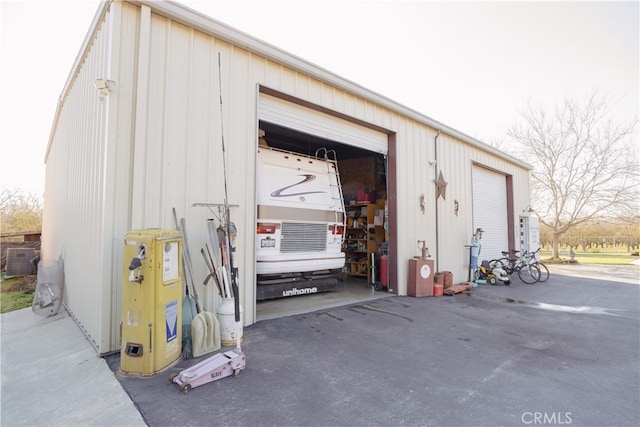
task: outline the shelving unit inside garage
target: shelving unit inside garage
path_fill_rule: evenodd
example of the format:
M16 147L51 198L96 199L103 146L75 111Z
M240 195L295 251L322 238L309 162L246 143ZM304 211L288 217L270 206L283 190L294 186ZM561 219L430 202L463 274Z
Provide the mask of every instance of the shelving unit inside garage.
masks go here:
M371 254L377 254L381 245L384 241L385 237L384 222L384 205L380 204L366 203L357 203L345 206L347 217L347 224L345 236L344 250L345 254L345 273L351 276L355 276L366 277L369 283L371 280Z
M339 160L340 175L345 199L346 223L345 238L343 249L345 253L345 266L343 272L348 276L360 278L370 283L372 270L371 259L372 254L379 254L383 242L388 240L384 226L385 221L386 177L383 156L369 156Z

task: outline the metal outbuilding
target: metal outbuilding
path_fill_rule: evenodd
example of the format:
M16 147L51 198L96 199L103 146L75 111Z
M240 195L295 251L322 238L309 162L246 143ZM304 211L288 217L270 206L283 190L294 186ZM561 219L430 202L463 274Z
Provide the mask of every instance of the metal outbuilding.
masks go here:
M260 128L270 126L273 133L297 132L320 140L338 142L345 154L353 150L384 159L388 216L390 289L400 295L407 295L408 260L420 253L417 240L425 240L438 271L451 271L455 282L467 281L470 239L476 227L484 227L487 253L519 247L519 218L529 205L529 165L430 118L282 50L172 1L103 1L101 4L59 99L46 153L45 205L42 240L43 254L53 258L63 257L65 268L65 305L101 355L120 348L120 331L124 237L129 229L174 228L172 208L187 219L191 253L197 253L207 236L206 221L212 213L194 203L220 204L224 201L221 120L224 124L231 216L238 229L237 254L245 326L256 322L255 253L256 196L255 191L256 152ZM210 286L199 289L207 307L214 308L220 303ZM498 213L493 225L484 225L486 196ZM490 241L492 226L502 234L495 243ZM205 263L196 266L197 273L206 276ZM219 102L220 89L225 102L222 111ZM438 197L439 187L447 192Z

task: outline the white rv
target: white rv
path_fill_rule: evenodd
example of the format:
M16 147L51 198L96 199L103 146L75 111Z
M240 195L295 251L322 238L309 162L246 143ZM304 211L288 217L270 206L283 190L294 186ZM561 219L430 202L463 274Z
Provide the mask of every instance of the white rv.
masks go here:
M335 152L321 149L313 157L267 147L259 146L257 157L257 213L256 248L257 299L261 300L335 290L341 270L346 262L343 250L345 211Z

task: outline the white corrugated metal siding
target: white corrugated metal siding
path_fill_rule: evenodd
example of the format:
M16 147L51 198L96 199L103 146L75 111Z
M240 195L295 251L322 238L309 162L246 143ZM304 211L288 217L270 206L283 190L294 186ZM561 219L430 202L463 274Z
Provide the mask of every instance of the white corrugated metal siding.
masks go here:
M66 86L58 108L57 120L52 131L46 158L45 209L43 224L43 254L45 258L63 258L65 265L64 303L101 354L119 347L119 335L121 270L117 266L122 253L121 233L129 227L129 149L132 108L133 61L136 45L129 43L119 43L119 38L135 37L137 24L135 17L122 12L121 3L113 3L100 17L99 24L87 38L87 50L77 59L77 65ZM101 99L94 83L97 78L113 79L117 83L111 94Z
M513 216L518 219L518 214L526 207L529 199L529 174L528 170L499 156L494 155L488 147L484 150L443 133L438 140L438 160L433 169L432 183L441 170L447 184L445 201L441 198L437 200L439 233L437 245L438 263L440 271L451 271L456 282L466 281L468 277L469 249L464 246L469 245L474 232L473 205L473 167L483 167L500 173L505 177L509 176L512 182ZM514 219L510 230L512 234L517 233L518 222ZM503 230L509 230L508 224L503 223ZM456 200L458 204L458 209L456 214Z
M425 240L440 269L453 271L455 281L466 280L465 246L472 235L471 171L474 162L513 176L515 213L528 205L528 172L522 164L430 119L301 60L171 2L107 2L110 11L96 22L93 40L74 70L54 125L47 160L44 233L45 253L54 258L63 252L67 267L68 306L102 353L117 349L121 298L123 237L128 229L152 227L173 228L172 207L187 221L191 252L196 257L207 240L206 220L218 213L192 204L224 202L221 124L224 124L228 189L232 220L238 228L237 257L245 324L255 323L255 158L260 87L287 95L328 114L332 112L391 135L390 159L396 171L395 188L397 239L397 292L406 295L407 259L419 254L417 240ZM219 302L215 287L198 285L206 275L204 263L195 258L198 291L206 309L214 312ZM116 80L116 89L102 101L92 83L99 77ZM449 182L446 200L436 200L434 179L440 169ZM218 53L222 60L223 115L219 114ZM438 140L438 165L428 163L436 157L434 140L437 128L443 130ZM459 201L458 216L454 212L454 199ZM436 208L440 235L436 240ZM372 146L382 149L381 139ZM422 211L421 195L426 203Z

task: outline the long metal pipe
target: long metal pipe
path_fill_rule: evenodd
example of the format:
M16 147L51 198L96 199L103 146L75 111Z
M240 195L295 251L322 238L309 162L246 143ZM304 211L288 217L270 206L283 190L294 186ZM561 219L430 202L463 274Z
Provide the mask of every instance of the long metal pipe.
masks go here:
M440 251L439 240L439 227L438 204L438 191L436 191L435 200L435 229L436 251L436 257L435 261L436 271L440 271L439 268ZM438 174L439 168L438 163L438 159L437 140L441 133L440 129L436 129L436 134L434 138L434 161L435 171L434 178L436 182L438 179Z

